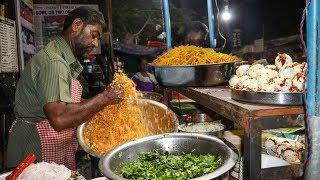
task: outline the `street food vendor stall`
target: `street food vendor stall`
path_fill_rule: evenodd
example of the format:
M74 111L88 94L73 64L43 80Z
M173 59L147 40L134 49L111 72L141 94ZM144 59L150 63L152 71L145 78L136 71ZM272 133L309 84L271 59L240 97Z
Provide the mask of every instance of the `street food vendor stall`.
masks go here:
M104 23L99 20L104 18L99 12L85 8L79 8L71 12L67 18L62 36L52 42L36 55L26 67L17 88L16 111L17 119L13 125L9 141L8 159L13 171L1 176L9 179L39 177L46 179L53 177L68 179L75 173L74 154L78 142L83 150L91 155L100 159L99 168L102 175L110 179L223 179L234 173L233 177L237 179L285 179L305 176L308 179L316 179L320 173L318 166L318 133L319 129L317 113L317 66L318 27L316 23L320 18L316 13L320 5L314 0L307 2L308 62L297 62L288 53L280 52L274 58L274 63L248 63L235 56L218 52L210 48L187 45L171 48L171 40L168 0L163 0L167 32L167 51L155 59L151 65L154 70L157 81L166 88L165 92L176 91L186 96L203 107L224 117L221 122L227 119L242 127L243 147L237 142L230 140L230 136L239 137L229 132L223 133L225 139L220 139L221 134L212 136L215 131L223 131L226 127L219 122L191 123L179 120L174 112L163 104L143 97L136 89L133 81L121 72L116 72L110 86L102 93L88 100L80 100L81 88L75 79L82 67L76 58L90 52L98 43ZM210 47L215 47L212 20L209 16ZM265 165L266 157L278 163L278 164ZM189 127L189 133L182 133L181 127ZM308 143L304 138L304 125L306 125ZM302 132L302 136L291 133L296 131ZM205 123L216 126L201 127ZM182 100L178 99L180 111ZM212 6L208 0L208 7ZM208 11L210 17L213 13Z

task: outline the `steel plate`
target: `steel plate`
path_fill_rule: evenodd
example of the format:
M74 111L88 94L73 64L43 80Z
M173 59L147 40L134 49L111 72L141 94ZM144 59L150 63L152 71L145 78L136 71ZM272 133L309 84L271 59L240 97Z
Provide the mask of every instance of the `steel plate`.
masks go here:
M257 92L253 91L239 90L231 88L231 98L235 100L247 102L260 104L277 105L303 105L303 93L297 93L277 92Z
M233 73L235 61L230 63L224 63L204 65L182 66L156 66L152 64L150 65L154 67L155 76L160 84L163 86L169 86L171 87L176 86L180 87L187 86L212 86L219 85L228 81Z

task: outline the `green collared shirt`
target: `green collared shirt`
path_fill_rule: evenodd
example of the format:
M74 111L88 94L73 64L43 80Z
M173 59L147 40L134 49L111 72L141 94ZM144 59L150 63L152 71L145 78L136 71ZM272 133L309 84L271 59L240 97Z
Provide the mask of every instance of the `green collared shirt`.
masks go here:
M37 120L46 118L43 109L44 105L50 102L55 102L59 101L66 102L71 102L71 79L77 77L83 69L79 61L74 56L70 47L62 37L58 37L35 55L26 66L18 83L15 98L16 105L15 108L15 115L17 119L33 120Z
M45 119L46 117L43 111L44 105L50 102L62 101L65 102L71 102L71 79L76 77L82 72L82 67L79 61L74 56L68 44L62 37L58 37L35 55L26 66L19 80L17 87L15 99L16 104L15 109L15 115L17 119L17 122L11 132L9 138L7 152L7 167L15 167L30 153L36 154L38 162L42 162L42 153L41 142L36 127L21 120L34 121Z

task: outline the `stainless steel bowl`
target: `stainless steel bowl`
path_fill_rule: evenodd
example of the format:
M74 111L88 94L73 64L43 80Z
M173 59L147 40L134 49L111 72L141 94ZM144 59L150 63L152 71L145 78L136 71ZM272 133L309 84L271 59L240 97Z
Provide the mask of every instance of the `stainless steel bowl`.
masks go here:
M223 137L223 134L225 129L225 125L221 124L222 123L210 122L201 122L197 123L185 123L178 126L178 130L181 132L188 133L196 133L203 134L207 135L214 136L221 138ZM212 131L200 130L194 130L188 129L188 127L197 126L195 125L200 125L204 126L215 125L216 127L216 129Z
M146 99L150 99L158 102L162 102L161 101L163 97L164 96L160 94L155 92L151 92L141 91L142 97L142 98Z
M179 116L182 118L180 118L181 123L190 123L207 122L212 122L215 120L212 118L207 114L203 113L197 113L195 114L187 114Z
M155 75L159 83L164 86L212 86L219 85L225 82L227 82L233 73L234 66L234 62L229 63L224 63L204 65L200 65L178 66L159 66L151 65L154 67Z
M174 112L171 110L165 105L161 103L152 100L146 99L140 99L139 102L141 108L143 112L144 118L146 121L145 123L153 135L158 134L176 132L178 132L178 127L179 123L177 118ZM83 150L92 155L101 158L102 156L94 152L90 147L86 145L83 134L86 124L87 123L84 123L77 128L77 135L78 141Z
M121 164L128 161L130 162L135 160L138 158L138 154L142 152L149 152L155 150L160 153L169 152L169 153L179 155L185 153L190 153L198 155L201 154L207 154L209 153L218 156L223 160L223 164L216 171L194 179L200 180L204 180L217 178L222 175L229 171L235 164L237 160L238 155L222 141L215 137L204 135L199 134L183 133L174 133L170 134L160 135L151 136L132 141L122 145L109 152L106 156L101 159L99 163L99 168L102 174L108 178L114 180L123 179L120 173Z

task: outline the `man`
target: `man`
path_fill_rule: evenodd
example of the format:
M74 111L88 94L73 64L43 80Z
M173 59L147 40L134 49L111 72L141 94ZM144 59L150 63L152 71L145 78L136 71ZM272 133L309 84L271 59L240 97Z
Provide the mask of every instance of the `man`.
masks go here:
M187 26L183 36L184 37L183 44L184 45L189 45L202 46L200 47L205 46L205 42L207 38L208 32L208 28L205 24L200 22L201 21L194 21L190 23Z
M98 46L104 24L104 18L101 13L87 7L79 7L69 13L65 20L62 35L51 42L34 56L25 68L17 85L15 113L17 119L12 126L8 146L8 167L14 167L30 153L35 153L38 161L54 162L58 164L63 164L70 169L75 170L75 152L78 147L75 128L86 121L105 106L116 102L122 98L122 89L107 88L107 90L88 100L81 101L81 93L82 89L77 77L82 72L82 67L79 61L87 57L93 49Z

